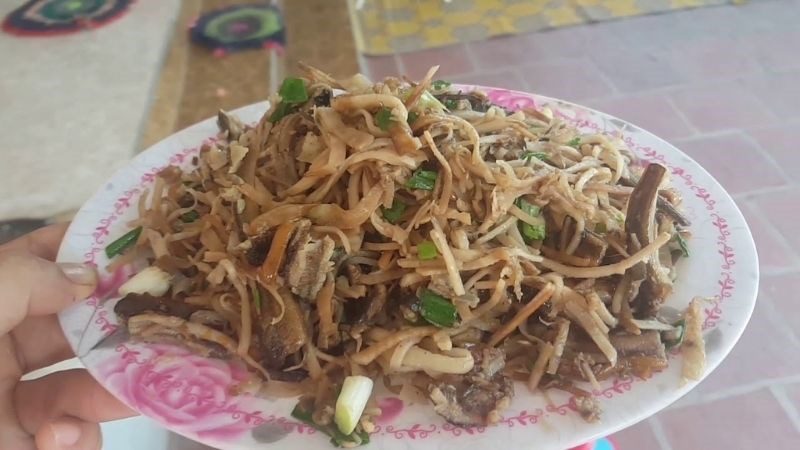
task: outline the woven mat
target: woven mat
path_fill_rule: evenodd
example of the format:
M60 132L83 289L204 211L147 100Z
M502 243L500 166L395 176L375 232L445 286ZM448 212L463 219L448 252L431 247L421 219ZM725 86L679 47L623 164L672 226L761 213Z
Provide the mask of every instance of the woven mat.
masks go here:
M295 72L299 60L316 66L336 76L349 76L359 71L346 0L326 0L282 1L276 5L282 9L287 35L287 44L284 53L268 50L248 50L217 57L208 49L191 43L187 27L202 13L228 6L255 2L228 0L184 0L154 94L150 115L143 132L140 148L145 149L176 131L214 115L220 108L228 110L263 100L277 87L286 74Z
M454 43L480 40L499 35L518 34L565 26L703 6L740 3L745 0L453 0L448 2L441 0L350 0L349 4L359 52L367 54L380 55L407 52L449 45Z

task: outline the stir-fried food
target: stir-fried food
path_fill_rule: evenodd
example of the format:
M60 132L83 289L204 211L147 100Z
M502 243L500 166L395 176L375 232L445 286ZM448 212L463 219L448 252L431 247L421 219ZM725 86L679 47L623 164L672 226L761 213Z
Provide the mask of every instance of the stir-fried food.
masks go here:
M115 310L136 340L177 342L210 357L241 359L269 386L280 386L304 394L293 415L330 434L335 444L349 446L366 442L376 410L370 398L374 381L401 395L422 393L442 417L457 425L487 425L498 421L514 396L514 380L524 381L529 389L561 389L577 394L588 421L599 416L598 404L578 383L597 384L621 373L645 377L667 366L666 348L681 344L685 329L693 347L683 353L703 358L698 312L693 310L679 323L664 322L658 312L672 290L676 259L687 255L688 220L679 213L681 197L670 188L665 167L640 163L617 135L583 134L545 108L509 111L495 105L481 92L462 92L443 81L432 81L435 69L419 82L389 78L374 84L360 76L338 81L315 69L304 66L306 78L287 78L260 122L252 126L220 111L218 139L202 148L191 169L165 168L142 200L133 229L106 249L114 264L146 260L149 266L124 285ZM702 361L696 361L683 373L696 378L702 374Z

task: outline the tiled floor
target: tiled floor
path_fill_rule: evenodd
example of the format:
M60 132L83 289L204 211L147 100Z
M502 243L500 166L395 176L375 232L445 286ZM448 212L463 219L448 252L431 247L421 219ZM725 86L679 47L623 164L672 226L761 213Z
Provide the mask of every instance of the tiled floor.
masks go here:
M387 57L364 57L362 69L374 78L402 73L418 78L433 64L441 64L440 75L453 81L507 87L574 100L627 119L670 140L706 167L735 196L753 231L759 252L762 275L761 293L752 322L736 349L717 371L695 391L664 412L615 436L622 450L769 449L800 449L800 232L800 178L800 16L800 0L751 0L747 5L700 9L523 35Z

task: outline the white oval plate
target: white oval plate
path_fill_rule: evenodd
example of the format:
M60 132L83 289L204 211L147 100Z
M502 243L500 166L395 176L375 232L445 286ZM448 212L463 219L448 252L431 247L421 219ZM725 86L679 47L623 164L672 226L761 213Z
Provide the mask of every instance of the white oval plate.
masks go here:
M241 365L198 357L181 348L125 342L113 311L117 287L133 273L134 268L124 267L111 274L102 269L109 263L102 249L128 229L126 223L135 218L138 198L153 182L155 172L168 165L189 166L201 143L217 134L215 120L209 119L172 135L136 157L129 165L118 171L79 211L60 248L59 260L96 264L103 278L94 296L61 314L60 322L71 345L88 369L106 388L131 407L173 431L212 446L234 449L264 448L264 444L280 442L281 450L299 450L330 445L322 434L288 416L296 401L229 395L228 387L247 376ZM549 105L559 116L587 132L622 133L629 147L642 159L668 166L673 185L683 194L685 214L692 220L691 256L680 263L679 276L667 305L682 310L694 296L709 297L704 326L708 357L708 373L720 364L741 335L754 307L758 284L758 265L754 243L743 217L729 195L702 167L667 142L625 121L569 102L507 90L480 87L495 103L508 108ZM574 409L574 399L557 392L550 393L551 404L540 394L531 394L521 385L503 420L494 427L458 428L443 421L428 404L409 405L390 395L378 395L383 412L368 448L394 450L406 449L529 448L562 450L623 429L661 410L691 390L698 383L680 384L680 358L673 356L669 368L648 380L626 377L604 383L596 394L604 410L601 422L585 423ZM256 122L268 106L264 102L236 110L244 122Z

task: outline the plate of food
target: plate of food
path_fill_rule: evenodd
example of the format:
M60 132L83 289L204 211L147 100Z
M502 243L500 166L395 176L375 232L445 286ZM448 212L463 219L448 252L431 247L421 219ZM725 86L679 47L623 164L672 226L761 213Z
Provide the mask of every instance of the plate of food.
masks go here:
M434 69L419 83L393 77L374 84L360 75L338 81L318 70L304 66L304 77L288 77L273 98L191 126L144 151L111 177L77 214L60 249L59 260L94 264L101 278L95 295L59 316L65 335L82 362L104 387L132 408L173 431L210 446L233 449L367 446L386 449L504 446L562 450L620 430L657 412L687 393L723 360L743 332L754 306L758 283L757 255L748 227L730 196L704 169L669 143L623 120L566 101L498 88L456 85L434 78Z

